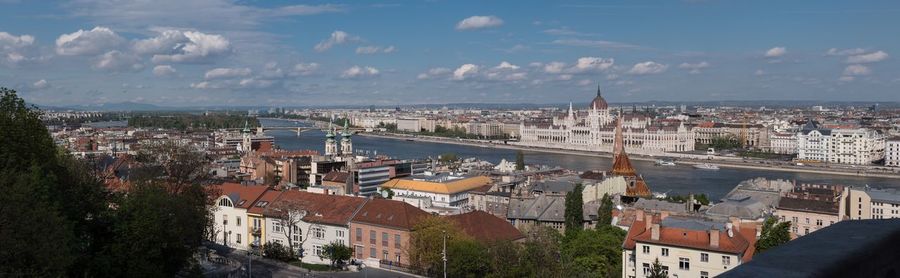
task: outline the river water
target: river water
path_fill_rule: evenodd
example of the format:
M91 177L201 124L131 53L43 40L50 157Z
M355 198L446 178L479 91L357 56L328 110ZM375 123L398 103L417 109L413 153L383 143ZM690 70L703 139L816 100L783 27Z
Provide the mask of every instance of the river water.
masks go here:
M653 162L632 160L633 165L645 180L654 192L666 192L673 194L705 193L712 199L718 199L722 197L741 181L758 177L777 179L795 180L800 183L839 184L855 186L891 187L900 188L900 179L785 172L748 169L723 168L717 171L699 170L689 166L656 166ZM354 149L385 155L401 159L419 159L437 156L444 153L454 153L461 157L476 157L496 164L502 159L515 160L516 150L488 148L423 142L412 142L403 140L360 136L353 136ZM611 168L611 159L607 158L525 151L525 163L555 166L581 171L599 169L604 170ZM266 131L266 135L275 136L275 142L279 147L290 150L305 149L324 151L324 132L317 130L304 131L298 138L295 131L281 130ZM306 126L306 124L281 120L260 120L264 126Z

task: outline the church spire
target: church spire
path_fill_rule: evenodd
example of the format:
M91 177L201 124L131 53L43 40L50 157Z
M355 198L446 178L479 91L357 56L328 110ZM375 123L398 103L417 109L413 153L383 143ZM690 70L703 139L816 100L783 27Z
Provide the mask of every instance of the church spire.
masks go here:
M598 97L602 97L601 93L600 84L598 83L597 91L597 95Z

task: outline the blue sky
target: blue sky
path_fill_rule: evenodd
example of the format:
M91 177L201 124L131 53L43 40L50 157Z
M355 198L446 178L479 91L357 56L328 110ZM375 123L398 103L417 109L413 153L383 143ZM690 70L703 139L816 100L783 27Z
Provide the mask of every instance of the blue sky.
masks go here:
M170 106L219 105L336 105L478 102L552 103L589 101L599 84L610 102L665 100L851 100L900 101L900 65L895 61L900 49L900 1L408 1L382 2L177 0L137 1L106 0L46 1L0 0L0 85L17 89L30 102L49 105L110 103L127 101Z

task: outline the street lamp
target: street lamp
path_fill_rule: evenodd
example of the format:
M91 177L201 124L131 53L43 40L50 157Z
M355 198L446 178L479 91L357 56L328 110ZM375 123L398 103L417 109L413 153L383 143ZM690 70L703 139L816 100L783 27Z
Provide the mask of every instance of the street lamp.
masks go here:
M446 230L442 230L443 248L442 254L443 266L443 278L447 278L447 258L446 243L447 235Z

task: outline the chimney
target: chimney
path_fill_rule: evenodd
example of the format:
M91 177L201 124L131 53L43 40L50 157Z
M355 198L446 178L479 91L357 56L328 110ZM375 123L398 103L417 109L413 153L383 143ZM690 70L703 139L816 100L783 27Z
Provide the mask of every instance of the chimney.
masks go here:
M740 218L731 216L733 217L729 217L729 220L734 229L738 229L737 230L741 229L741 222Z
M718 248L719 246L719 232L721 232L717 229L713 229L709 231L710 239L710 247L714 248Z
M651 228L653 216L650 214L645 214L645 219L644 217L645 225L645 229L649 229Z
M640 221L644 219L644 211L642 210L635 210L635 221Z
M653 224L651 227L651 240L659 240L660 238L660 225L658 224Z

